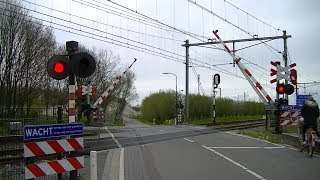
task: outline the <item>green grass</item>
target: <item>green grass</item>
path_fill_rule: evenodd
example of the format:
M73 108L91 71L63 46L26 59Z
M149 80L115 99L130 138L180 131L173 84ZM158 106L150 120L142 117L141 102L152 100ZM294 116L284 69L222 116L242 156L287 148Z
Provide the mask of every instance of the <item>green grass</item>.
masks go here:
M272 143L277 143L277 144L281 143L281 137L279 135L273 134L272 135L272 131L258 130L243 130L238 133L242 134L255 138L266 140Z
M263 115L256 115L254 116L230 116L220 117L216 117L216 121L217 123L222 122L220 123L229 122L239 122L243 121L252 120L262 119L263 117ZM210 119L205 119L191 120L191 122L189 123L198 125L203 124L208 124L213 122L212 118L208 118Z
M136 120L142 123L149 125L153 125L153 123L147 120L142 119L141 115L136 116L131 117L129 117Z
M114 122L114 125L117 126L125 126L125 123L122 121L118 120Z
M171 120L166 120L162 123L165 125L174 125L175 121L174 119L169 119Z

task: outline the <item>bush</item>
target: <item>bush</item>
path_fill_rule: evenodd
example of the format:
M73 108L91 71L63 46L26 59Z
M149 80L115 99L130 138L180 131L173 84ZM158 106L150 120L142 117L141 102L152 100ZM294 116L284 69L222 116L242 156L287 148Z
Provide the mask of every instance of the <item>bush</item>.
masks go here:
M154 93L147 97L143 99L141 109L142 114L140 118L141 120L146 121L153 123L153 119L155 119L156 124L164 124L164 121L170 119L174 119L176 111L175 106L175 91L171 90L172 91L161 91ZM251 116L260 115L264 114L264 105L261 103L251 101L243 102L235 101L231 99L227 98L217 98L216 101L216 117L242 116ZM212 101L212 97L200 95L192 94L189 97L189 112L190 120L208 119L212 117L212 108L213 106Z

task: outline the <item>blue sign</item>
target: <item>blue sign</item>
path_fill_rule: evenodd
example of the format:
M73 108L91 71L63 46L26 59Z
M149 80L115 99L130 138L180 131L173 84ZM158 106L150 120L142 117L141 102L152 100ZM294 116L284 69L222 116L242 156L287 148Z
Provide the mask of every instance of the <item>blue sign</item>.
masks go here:
M65 136L78 135L82 135L83 133L83 125L80 123L71 123L69 124L54 124L48 125L24 126L23 130L24 134L24 140L41 139L48 138Z
M281 111L300 111L302 107L301 106L293 105L281 105L280 108Z
M310 95L297 95L296 98L296 105L300 106L304 106L303 105Z

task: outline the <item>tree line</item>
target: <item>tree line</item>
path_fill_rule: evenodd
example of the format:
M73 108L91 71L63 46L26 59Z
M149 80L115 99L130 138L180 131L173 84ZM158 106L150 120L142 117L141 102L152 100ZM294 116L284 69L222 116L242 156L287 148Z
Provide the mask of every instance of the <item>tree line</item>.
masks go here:
M141 107L141 118L152 123L154 119L157 124L162 124L164 120L173 119L175 118L176 109L175 98L175 93L173 90L161 91L153 93L143 99ZM252 101L242 102L227 98L216 98L216 117L233 116L263 115L264 113L264 104ZM213 109L212 97L208 96L193 94L189 94L189 108L190 120L195 120L212 118L212 107ZM184 96L181 94L178 95L180 101L184 102Z
M24 9L20 1L6 0L0 3L0 97L0 107L5 108L12 109L12 114L16 114L16 109L25 109L29 112L32 107L48 107L59 105L66 105L68 102L68 88L67 80L55 80L49 77L46 71L46 65L48 60L52 55L59 54L66 54L65 45L57 42L55 38L54 32L51 28L47 27L40 21L33 19L28 11ZM90 53L95 59L97 64L95 73L89 78L77 78L76 82L85 82L89 79L93 82L97 84L97 95L101 94L112 84L112 80L126 68L120 64L120 56L107 49L99 49L86 47L83 45L79 45L79 51ZM118 117L122 112L127 102L137 98L137 94L134 86L135 74L132 72L128 72L125 77L119 84L117 88L104 104L104 107L111 103L119 103L118 107L115 113Z

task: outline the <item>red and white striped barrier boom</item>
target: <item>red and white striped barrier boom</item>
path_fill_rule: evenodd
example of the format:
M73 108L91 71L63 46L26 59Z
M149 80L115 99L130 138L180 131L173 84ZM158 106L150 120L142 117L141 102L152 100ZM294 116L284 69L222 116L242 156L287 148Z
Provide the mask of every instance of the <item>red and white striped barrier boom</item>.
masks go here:
M274 105L274 101L271 98L263 88L259 82L255 79L247 68L240 62L241 58L240 57L236 58L235 56L222 40L217 33L219 31L215 30L217 31L213 31L213 33L223 46L224 48L229 54L233 59L237 65L248 81L260 98L265 104L269 104Z
M43 141L39 142L35 142L25 143L24 146L24 157L32 157L37 156L35 157L53 154L80 150L84 148L83 140L83 136L78 138L74 138L55 140Z
M93 107L90 107L94 109L98 107L97 106L102 104L113 91L118 84L121 79L123 79L123 78L128 71L131 67L137 60L138 59L134 58L134 62L128 67L126 71L125 71L114 80L111 86L107 88L107 89L101 96L93 105Z
M43 176L55 174L79 169L84 168L84 156L80 156L80 157L69 158L61 160L54 161L27 165L25 168L25 179L30 179Z

